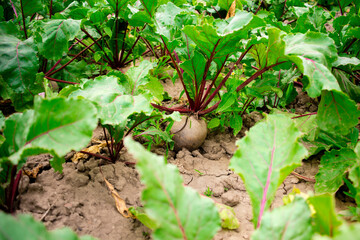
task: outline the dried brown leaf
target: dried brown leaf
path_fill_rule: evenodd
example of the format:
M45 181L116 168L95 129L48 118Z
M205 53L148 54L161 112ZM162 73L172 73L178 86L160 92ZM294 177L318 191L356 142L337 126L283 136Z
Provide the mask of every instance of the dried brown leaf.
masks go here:
M32 169L25 169L23 170L23 174L27 175L30 179L31 178L35 179L37 176L41 168L42 170L43 166L44 165L40 164L39 165L35 167Z
M82 150L83 151L84 151L95 154L99 154L102 148L106 146L106 141L101 141L100 144L91 146ZM81 159L87 159L91 156L89 155L84 153L78 152L71 158L72 162L76 163Z
M236 2L236 0L234 0L229 9L225 19L227 19L231 17L235 16Z
M104 176L104 180L106 184L109 189L112 196L114 198L117 210L126 218L133 217L131 218L135 218L129 211L124 200L121 198L111 183L108 182Z

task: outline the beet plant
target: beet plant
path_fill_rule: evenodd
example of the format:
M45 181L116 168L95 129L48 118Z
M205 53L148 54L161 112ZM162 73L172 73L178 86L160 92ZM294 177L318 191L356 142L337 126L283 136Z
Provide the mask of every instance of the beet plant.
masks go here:
M0 94L2 98L11 100L17 110L22 110L31 107L35 95L43 91L43 77L59 84L61 88L68 84L78 84L81 78L86 78L101 74L110 69L120 69L146 52L147 46L151 52L155 46L141 36L141 32L152 20L153 13L158 3L153 1L142 1L140 5L133 0L119 1L103 1L96 3L92 1L77 1L62 3L52 0L46 4L40 1L17 1L11 1L13 14L9 16L0 25L1 33L1 42L0 49L1 63L0 72L3 89Z
M137 67L133 67L128 70L126 75L119 71L115 71L109 72L106 76L102 76L82 82L82 84L65 88L60 93L61 96L65 96L71 98L84 98L92 102L97 108L99 121L103 128L108 150L110 157L99 155L95 156L114 162L118 159L119 154L123 147L123 138L133 133L134 129L150 119L155 119L166 118L170 120L172 116L165 116L158 112L154 112L150 102L159 91L161 92L162 88L157 89L150 86L155 84L157 87L157 82L152 81L149 73L157 64L145 60ZM148 132L145 128L143 133L139 133L135 137L146 134L155 136L168 142L170 137L165 133L157 129L150 129Z
M5 138L0 148L1 156L1 170L0 174L1 178L1 199L0 204L2 209L8 212L14 212L14 202L17 192L17 186L22 174L21 168L24 164L28 156L44 153L50 153L53 157L49 164L57 171L62 171L62 165L65 161L63 157L72 149L79 150L85 146L90 141L93 130L97 125L96 110L93 104L85 100L66 99L62 98L44 99L37 97L35 100L34 108L21 113L16 113L7 118L4 123L3 137ZM69 131L73 134L68 135Z

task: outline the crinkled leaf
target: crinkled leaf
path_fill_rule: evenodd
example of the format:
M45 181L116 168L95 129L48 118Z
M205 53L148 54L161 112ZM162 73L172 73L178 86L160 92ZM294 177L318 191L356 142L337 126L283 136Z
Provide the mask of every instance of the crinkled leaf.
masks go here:
M319 233L322 235L327 235L332 237L334 235L336 228L340 226L342 222L338 218L335 209L335 202L334 198L332 194L323 194L314 196L308 198L308 202L312 205L315 211L315 215L313 216L314 226L314 231Z
M354 57L339 57L333 64L334 67L342 66L351 65L357 66L360 65L360 60L358 58Z
M87 236L78 237L71 229L67 228L57 229L52 231L48 231L43 223L37 221L30 215L18 215L15 217L11 215L5 214L4 212L0 212L0 239L13 240L28 240L32 239L53 240L57 239L68 240L96 240L93 237Z
M317 122L319 127L324 130L331 133L345 135L349 133L351 128L355 127L358 123L358 118L360 115L360 113L357 109L356 103L352 100L345 94L343 92L335 91L323 91L322 93L317 115Z
M171 2L167 2L169 3L160 6L157 10L155 16L156 22L155 20L156 30L157 33L165 38L164 40L171 41L173 41L176 34L178 30L180 30L175 27L175 19L176 15L177 15L183 11L183 10L175 5Z
M19 132L16 128L21 127L26 129L23 125L29 125L27 134L24 139L19 137L18 146L20 149L9 157L13 164L17 164L20 160L32 155L48 152L55 156L51 163L55 170L61 170L61 164L64 160L60 158L72 150L79 150L85 146L90 141L93 129L97 126L96 109L89 101L81 99L72 99L54 98L52 99L38 99L35 104L34 111L32 119L25 117L18 119L17 124L8 129L14 135L6 138L12 139L23 133Z
M326 32L325 29L324 24L326 23L327 19L327 14L322 7L315 6L308 9L310 10L299 16L299 17L296 22L296 26L293 30L293 32L297 33L298 32L305 33L310 30L310 31L319 32Z
M319 170L315 177L316 181L315 186L315 191L318 193L335 193L343 184L343 178L353 165L356 161L357 157L353 150L344 148L346 149L334 150L330 152L326 152L321 159L321 164L320 162Z
M216 203L216 205L218 209L221 220L222 220L221 227L225 229L231 229L231 230L239 228L240 224L237 218L236 217L234 209L232 207L222 204Z
M264 239L265 235L267 239L292 240L294 239L299 240L310 240L313 234L312 226L311 221L311 214L310 209L308 205L305 200L301 197L297 197L291 203L281 207L277 208L270 212L269 211L265 213L260 228L255 231L252 236L251 240L259 240Z
M81 96L93 102L98 108L98 116L100 119L102 124L119 125L125 126L126 123L129 116L135 113L139 113L143 112L147 114L150 114L152 110L149 100L142 95L134 96L127 94L132 88L129 87L125 81L121 86L118 82L120 81L117 77L109 75L98 77L94 80L90 79L84 83L83 87L70 93L68 97L76 97ZM144 84L143 77L147 75L149 69L147 69L145 75L138 74L140 81L136 84ZM126 75L120 73L124 80L125 79L131 81L133 78L126 78Z
M43 21L41 25L42 30L41 39L37 44L38 45L39 53L45 57L45 58L53 60L57 60L61 58L63 54L68 52L69 44L75 37L80 31L80 20L65 19L55 19L53 20Z
M32 37L24 42L13 36L4 34L5 35L0 35L0 74L5 85L1 84L4 89L0 91L2 97L6 98L10 96L13 101L19 110L24 106L32 105L33 97L38 93L43 91L42 85L36 81L36 75L38 70L39 64L36 52L33 48Z
M126 90L118 84L118 78L111 76L101 76L93 79L88 80L84 83L82 87L78 87L78 90L71 92L68 96L73 98L81 96L92 101L101 106L101 105L109 103L113 101L119 95L123 94Z
M313 141L314 144L324 147L324 149L328 150L332 147L341 148L348 148L352 149L355 147L358 140L359 132L359 130L355 128L352 128L349 134L345 135L335 134L337 133L331 133L318 129L318 131L316 135L316 137Z
M341 90L335 78L329 69L337 57L337 52L333 41L324 34L312 32L308 32L305 34L288 35L283 38L286 43L285 53L288 59L296 64L301 72L304 74L304 87L310 97L315 97L320 96L322 90Z
M301 160L306 156L307 152L304 146L299 143L299 138L302 134L295 126L291 119L283 115L268 115L265 121L257 123L249 132L247 136L236 142L238 149L231 160L230 167L244 179L246 189L250 196L253 208L254 226L260 226L262 216L265 210L268 209L275 195L277 189L285 178L298 166L301 164Z
M136 96L126 95L118 95L112 102L103 105L100 110L99 115L102 124L119 125L125 125L129 116L135 113L139 113L143 112L149 115L152 111L150 103L148 99L141 95Z
M130 138L126 138L124 142L129 152L138 160L137 164L137 168L140 173L142 181L146 186L142 193L142 199L144 202L144 208L149 217L155 221L158 227L153 231L152 235L153 239L212 239L215 234L220 228L220 218L213 201L208 198L202 197L194 190L188 187L184 187L182 178L175 165L165 164L163 158L145 150L140 144L135 142Z

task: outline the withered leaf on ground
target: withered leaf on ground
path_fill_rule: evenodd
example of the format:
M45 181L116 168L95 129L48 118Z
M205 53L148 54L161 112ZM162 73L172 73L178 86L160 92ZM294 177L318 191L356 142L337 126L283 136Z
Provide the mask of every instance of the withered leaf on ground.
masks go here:
M104 180L106 184L109 189L112 196L114 198L117 210L126 218L132 217L133 219L134 217L129 211L124 200L121 198L115 189L113 185L106 180L104 176Z

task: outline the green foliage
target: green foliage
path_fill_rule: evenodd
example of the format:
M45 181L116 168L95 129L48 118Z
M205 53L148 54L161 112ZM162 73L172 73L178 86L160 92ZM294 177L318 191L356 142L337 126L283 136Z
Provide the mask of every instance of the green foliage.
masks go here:
M315 180L316 178L315 191L318 193L335 193L343 184L343 178L346 172L348 172L350 169L356 162L357 157L353 150L347 148L339 150L333 150L330 152L325 153L321 159L321 163L319 167L319 171L316 175Z
M130 153L138 160L137 164L137 168L141 176L141 180L146 186L142 193L142 200L144 203L144 209L150 218L154 220L156 227L151 236L155 239L211 239L220 228L220 217L214 204L210 199L202 197L193 189L183 186L183 181L177 169L174 165L166 165L163 158L147 151L138 143L131 140L131 138L125 138L125 145Z
M326 132L344 135L348 134L352 128L358 124L358 118L360 114L354 101L353 101L345 94L341 92L333 91L323 91L321 99L317 116L318 125L321 129L326 131Z
M10 98L15 104L16 110L23 110L32 106L34 95L42 91L43 90L41 83L36 83L35 80L39 65L39 61L36 55L36 51L34 49L33 39L29 39L25 41L20 40L14 36L6 34L1 34L0 39L0 75L2 76L1 83L1 89L0 93L2 98L6 99Z
M17 215L16 217L0 212L0 238L10 240L30 240L34 239L55 240L61 239L66 240L93 240L97 239L92 237L86 236L78 237L73 231L68 228L59 229L52 231L48 231L43 223L36 221L32 216L28 215Z
M85 146L91 139L93 129L95 129L97 122L95 107L87 101L79 99L78 100L72 99L54 98L52 99L38 99L35 103L34 110L29 110L23 113L14 114L5 121L4 136L7 139L1 147L2 155L2 160L8 159L15 165L22 163L29 156L44 153L50 153L54 157L51 164L55 170L62 171L63 156L71 150L79 150ZM73 134L68 135L69 131Z
M300 197L296 197L294 201L289 204L275 209L271 212L266 212L262 220L262 223L258 229L254 232L252 236L252 240L256 240L261 239L265 236L270 239L284 239L293 240L291 239L306 240L310 239L313 233L311 221L311 214L310 209L308 205L304 199Z
M52 60L57 60L62 58L63 54L68 53L69 43L76 37L80 30L80 20L76 20L68 19L67 20L61 19L53 19L55 20L44 21L38 24L39 29L37 29L36 39L38 48L40 54L46 58Z
M312 32L308 32L305 34L301 34L289 35L284 38L286 45L285 52L288 59L296 64L301 72L304 74L304 88L310 97L315 97L320 96L322 90L341 90L335 78L329 69L337 57L336 49L332 40L324 34Z
M314 230L322 235L327 235L333 237L336 229L343 223L339 220L337 215L335 211L335 201L334 197L330 194L324 194L320 195L314 196L307 199L315 211L314 222L315 223Z
M264 211L268 209L275 195L276 190L280 186L282 182L296 167L300 165L301 161L307 154L307 150L299 142L300 132L295 126L290 119L282 115L268 115L265 121L259 123L254 126L245 137L236 142L238 148L231 160L230 166L235 172L239 174L245 183L245 186L250 196L253 208L254 225L258 227L261 226L261 221Z

